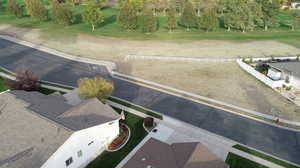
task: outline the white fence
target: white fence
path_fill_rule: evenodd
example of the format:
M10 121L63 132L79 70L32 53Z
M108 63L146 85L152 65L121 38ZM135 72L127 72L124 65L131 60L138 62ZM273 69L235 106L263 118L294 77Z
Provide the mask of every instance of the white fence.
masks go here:
M127 55L125 58L125 60L134 59L143 59L156 60L160 60L177 61L189 61L206 62L233 62L237 59L233 58L204 58L190 57L186 57L168 56L145 56L131 55Z
M240 66L243 69L247 72L254 76L261 81L272 88L280 87L286 82L283 80L275 81L266 76L267 75L262 74L254 69L254 68L249 65L245 63L240 59L238 59L237 62Z
M283 56L281 57L260 57L250 58L246 58L243 60L249 61L251 60L256 62L263 61L271 61L273 59L285 60L289 59L291 60L295 60L298 58L295 56L289 56L287 57Z

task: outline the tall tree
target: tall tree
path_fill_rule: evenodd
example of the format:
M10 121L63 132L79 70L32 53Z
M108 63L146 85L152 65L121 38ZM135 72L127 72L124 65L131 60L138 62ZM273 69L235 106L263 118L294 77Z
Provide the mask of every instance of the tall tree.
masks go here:
M235 28L240 30L244 32L248 30L252 31L257 25L261 25L262 23L262 10L260 5L255 2L246 0L228 0L225 4L224 17L224 21L225 27L227 27L229 31L231 28Z
M229 31L234 27L234 26L237 20L239 19L236 13L237 13L238 8L237 5L237 0L224 0L224 6L223 10L224 16L224 27L226 27L228 32Z
M72 25L70 24L74 23L75 19L72 12L67 5L63 3L59 3L58 1L53 1L52 4L52 16L53 20L54 20L59 24L68 25Z
M24 3L25 1L26 10L27 8L27 13L33 17L36 18L41 21L41 20L45 20L48 19L48 11L45 7L42 1L38 0L25 0Z
M197 18L195 12L195 10L191 2L190 1L186 1L186 2L182 15L180 19L180 24L186 27L187 31L191 30L189 29L196 26L197 24Z
M128 0L126 0L122 6L119 13L118 19L118 23L122 25L124 28L129 30L136 29L138 25L138 11L136 7L135 7L133 3L132 3Z
M209 31L211 31L218 27L219 23L217 12L216 8L206 8L200 18L200 27L204 29L204 30L208 32Z
M279 1L277 0L256 0L261 6L262 7L263 21L264 26L265 30L266 31L267 31L269 27L274 25L278 24L278 20L277 16L279 15L280 5Z
M176 11L174 7L170 7L167 13L167 19L166 24L169 30L169 32L173 32L171 31L176 28L177 24L176 13Z
M92 7L94 6L87 8L82 15L83 19L86 23L91 24L92 28L92 32L93 31L95 30L95 26L98 24L102 23L104 21L104 17L101 10L99 9L101 8L96 7Z
M292 15L290 19L290 20L292 31L294 31L296 27L300 25L300 12L296 10L295 10Z
M33 4L35 0L24 0L25 6L26 8L26 12L28 15L32 15L33 11L32 13L33 8Z
M197 12L197 16L200 16L200 13L202 5L202 0L192 0L192 3L194 7L195 7Z
M175 9L179 12L179 16L180 14L181 16L184 8L185 2L185 0L171 0L171 5L175 7Z
M150 7L145 6L142 13L141 20L141 28L143 32L147 33L154 32L157 28L157 20L153 13L152 8Z
M14 0L8 0L7 3L7 9L8 13L17 17L21 17L23 12L23 11L20 5Z

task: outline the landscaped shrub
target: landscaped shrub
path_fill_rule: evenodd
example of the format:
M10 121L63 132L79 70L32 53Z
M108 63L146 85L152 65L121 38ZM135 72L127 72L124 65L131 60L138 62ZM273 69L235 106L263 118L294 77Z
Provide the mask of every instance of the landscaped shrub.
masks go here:
M17 4L15 0L8 0L7 3L7 11L8 13L17 17L21 17L23 12L21 7L18 3Z
M37 91L40 87L39 79L34 75L32 71L28 70L21 70L16 73L16 81L13 81L11 84L11 88L18 90L33 91Z
M63 3L59 3L58 1L53 1L52 6L52 16L54 21L55 21L59 24L66 25L70 25L75 22L75 17L74 17L72 12L67 5Z
M148 117L144 118L144 123L145 127L153 127L154 125L154 119L151 117Z
M266 73L268 71L269 67L269 65L265 64L259 64L261 65L256 65L255 70L256 70L262 73Z
M114 89L113 83L103 78L99 77L94 77L96 78L83 78L78 80L79 92L80 96L84 98L92 98L96 97L97 98L103 102L111 95Z

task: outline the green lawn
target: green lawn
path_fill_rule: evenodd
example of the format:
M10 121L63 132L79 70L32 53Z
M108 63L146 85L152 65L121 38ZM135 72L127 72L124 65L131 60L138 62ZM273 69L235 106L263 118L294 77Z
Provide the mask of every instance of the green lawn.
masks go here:
M229 153L226 159L226 163L231 167L229 168L268 168L268 167L261 165L255 162L242 157L232 153Z
M217 40L276 40L294 45L299 47L300 29L298 28L294 31L290 31L287 20L291 15L291 11L281 11L279 17L279 26L270 29L270 31L266 32L261 28L257 28L257 30L253 32L242 33L238 30L230 32L226 32L222 25L214 32L207 33L201 30L193 29L188 33L185 28L178 26L174 33L169 33L165 26L166 18L163 16L158 16L159 24L159 30L154 33L148 35L141 32L140 30L132 31L123 30L117 23L118 8L105 8L103 11L105 17L105 21L97 27L96 32L91 32L91 26L83 23L82 24L81 13L87 6L73 6L72 9L76 18L76 23L70 26L65 27L57 24L52 21L43 22L39 22L29 17L24 17L20 19L13 16L6 15L5 11L0 9L0 24L10 24L21 27L38 28L45 32L45 38L52 38L57 39L64 38L72 38L79 33L88 33L86 34L116 37L139 40L154 40L152 39L161 40L200 40L204 39ZM2 1L2 6L5 6L5 0L0 0L0 4Z
M4 78L0 77L0 92L2 92L8 89L8 87L6 85L6 80Z
M233 148L235 148L245 152L261 158L269 161L282 166L286 168L300 168L300 166L297 166L286 162L282 160L277 159L269 155L256 151L252 149L250 149L244 146L237 144L238 145L234 145Z
M160 115L156 113L151 111L139 106L135 105L131 103L126 102L116 98L111 97L107 99L109 100L116 103L120 104L133 109L146 114L156 118L161 119L163 118L162 115Z
M87 166L87 168L112 168L118 165L119 162L128 155L128 153L136 147L140 141L142 141L147 134L142 125L143 124L143 120L142 118L130 113L126 112L125 113L126 117L126 121L124 123L128 125L130 128L131 132L131 136L129 140L125 146L120 150L115 152L105 152L103 153ZM121 110L117 108L113 108L119 113L121 113Z

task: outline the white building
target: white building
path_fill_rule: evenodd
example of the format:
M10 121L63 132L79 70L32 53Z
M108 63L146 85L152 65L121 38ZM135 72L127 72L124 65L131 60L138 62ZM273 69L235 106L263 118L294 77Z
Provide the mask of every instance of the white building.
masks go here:
M290 62L285 62L271 63L267 64L272 68L269 68L267 76L274 80L284 80L288 82L288 84L296 88L300 89L300 62L298 61L292 61Z
M84 167L106 149L107 145L111 143L113 139L117 137L119 133L119 120L120 116L109 106L102 103L96 99L92 99L86 100L75 106L68 104L64 97L60 95L44 95L37 92L13 91L9 91L0 95L0 168L82 168Z
M291 2L291 7L294 9L300 9L300 2Z

